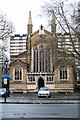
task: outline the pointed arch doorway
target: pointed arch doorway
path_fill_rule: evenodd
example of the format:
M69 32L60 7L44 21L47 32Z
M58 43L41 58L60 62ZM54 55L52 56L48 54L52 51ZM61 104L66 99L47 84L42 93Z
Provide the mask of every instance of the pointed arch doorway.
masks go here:
M39 88L44 87L44 80L40 77L38 80L38 89L41 89Z

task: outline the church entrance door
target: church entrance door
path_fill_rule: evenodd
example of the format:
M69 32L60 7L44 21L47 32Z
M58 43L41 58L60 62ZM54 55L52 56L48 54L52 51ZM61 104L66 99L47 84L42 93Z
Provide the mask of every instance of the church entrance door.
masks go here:
M39 78L38 83L38 89L41 89L39 88L44 87L44 80L41 78Z

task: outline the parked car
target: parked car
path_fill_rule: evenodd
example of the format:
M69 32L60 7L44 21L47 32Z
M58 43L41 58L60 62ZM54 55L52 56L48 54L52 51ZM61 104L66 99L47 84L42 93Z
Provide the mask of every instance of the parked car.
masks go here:
M41 97L46 97L50 98L51 96L51 90L47 87L41 87L38 92L38 98Z
M8 97L9 95L9 93L7 89L5 88L0 88L0 97Z

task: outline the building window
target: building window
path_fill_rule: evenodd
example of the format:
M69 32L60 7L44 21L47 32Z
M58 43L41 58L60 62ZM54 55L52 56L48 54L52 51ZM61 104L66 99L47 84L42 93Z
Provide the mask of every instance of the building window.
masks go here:
M45 70L46 72L50 72L50 49L49 49L45 51Z
M34 72L37 72L38 70L38 51L37 47L34 51Z
M35 81L35 77L33 76L28 76L28 77L29 82L34 82Z
M51 65L50 60L50 49L46 50L46 48L42 45L39 46L34 49L34 72L50 72L50 63Z
M14 80L22 80L22 68L20 66L16 66L16 68L14 70Z
M67 67L63 66L61 66L60 69L60 79L67 79Z
M54 80L53 76L47 76L47 82L53 82Z
M42 46L40 46L39 57L40 55L40 72L44 72L44 47Z

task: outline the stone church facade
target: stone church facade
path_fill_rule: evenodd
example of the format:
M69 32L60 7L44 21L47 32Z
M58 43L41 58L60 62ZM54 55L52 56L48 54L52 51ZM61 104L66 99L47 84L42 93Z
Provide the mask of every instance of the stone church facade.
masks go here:
M54 35L55 37L56 31L56 26L55 19L53 19L53 24L51 24L51 32L48 31L44 29L43 25L40 26L39 30L38 30L33 33L33 28L32 21L31 12L29 12L29 19L27 27L26 44L26 50L25 50L17 55L11 55L10 72L10 76L12 79L10 82L9 86L10 92L17 92L15 91L27 93L28 92L35 92L41 87L48 87L50 88L52 92L74 92L75 80L75 78L73 68L71 65L67 64L67 67L64 63L64 62L65 61L60 61L64 64L59 64L56 68L54 63L53 62L52 53L50 48L48 48L47 44L49 43L49 39L53 38Z

